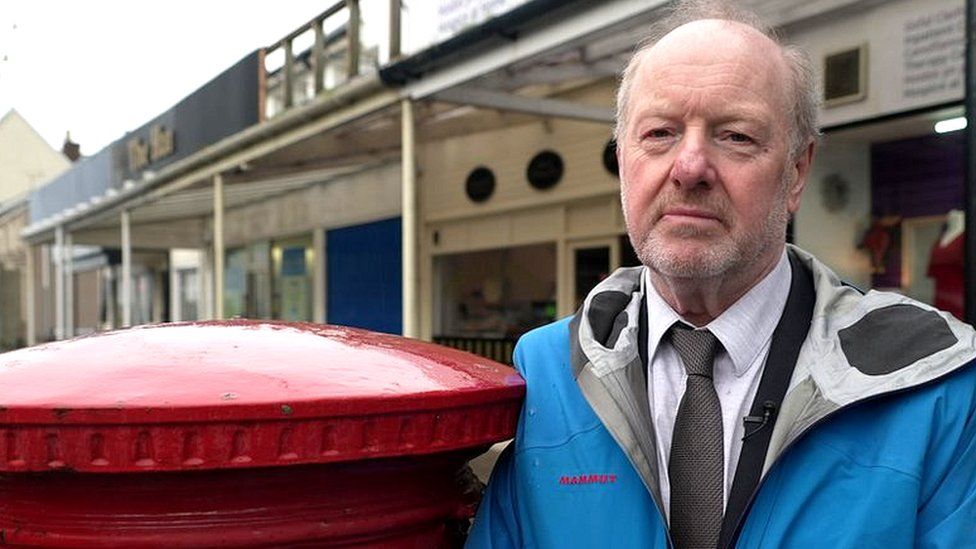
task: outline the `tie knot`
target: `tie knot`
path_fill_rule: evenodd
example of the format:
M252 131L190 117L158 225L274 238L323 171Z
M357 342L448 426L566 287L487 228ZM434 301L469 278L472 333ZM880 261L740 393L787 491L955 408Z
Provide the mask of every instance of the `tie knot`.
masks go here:
M709 330L694 330L682 323L675 323L670 330L672 344L680 356L688 375L697 375L712 378L714 357L719 345L717 338Z

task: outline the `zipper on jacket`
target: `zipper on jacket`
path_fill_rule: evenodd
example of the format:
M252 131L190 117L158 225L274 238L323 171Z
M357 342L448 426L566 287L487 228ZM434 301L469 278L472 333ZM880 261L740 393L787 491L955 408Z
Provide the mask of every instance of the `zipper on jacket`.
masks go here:
M671 534L668 520L666 515L663 510L663 504L656 498L648 485L642 478L642 483L645 484L645 489L654 504L654 508L658 511L664 530L666 536L667 548L674 549L674 543ZM625 451L621 452L626 456L632 467L635 471L639 471L638 467L634 463L629 454Z
M970 361L963 365L932 379L920 384L902 388L887 392L874 395L852 402L825 415L818 419L801 432L786 446L779 453L770 466L768 471L759 481L750 496L743 512L736 524L733 534L724 549L731 549L735 547L745 522L750 513L755 500L766 480L781 461L783 456L812 430L841 412L877 399L896 395L921 388L940 380L975 362Z

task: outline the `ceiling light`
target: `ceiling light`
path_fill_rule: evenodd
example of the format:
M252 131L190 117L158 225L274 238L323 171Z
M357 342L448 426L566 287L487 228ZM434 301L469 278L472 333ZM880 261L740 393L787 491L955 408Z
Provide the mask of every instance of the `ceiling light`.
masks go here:
M967 119L963 116L954 118L943 120L936 123L934 128L936 132L940 134L961 130L967 128Z

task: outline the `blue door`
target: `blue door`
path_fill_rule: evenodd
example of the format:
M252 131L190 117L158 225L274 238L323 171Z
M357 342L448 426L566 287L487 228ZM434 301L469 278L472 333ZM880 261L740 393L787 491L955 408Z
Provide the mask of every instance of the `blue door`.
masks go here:
M329 323L358 327L383 332L398 334L402 333L401 233L401 218L390 219L344 228L327 231L327 319Z

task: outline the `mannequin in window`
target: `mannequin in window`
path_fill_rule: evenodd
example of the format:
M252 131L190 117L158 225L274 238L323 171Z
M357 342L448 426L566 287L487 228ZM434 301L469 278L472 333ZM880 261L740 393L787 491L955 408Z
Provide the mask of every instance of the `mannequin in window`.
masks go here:
M931 252L927 275L935 280L935 300L934 305L938 308L948 311L961 319L963 315L964 287L964 251L963 246L965 223L965 217L964 212L954 209L948 212L944 229L939 239L934 244Z
M858 247L869 252L872 270L872 274L877 275L885 274L890 252L895 241L894 232L900 228L901 216L887 215L872 218L871 225L861 238Z

